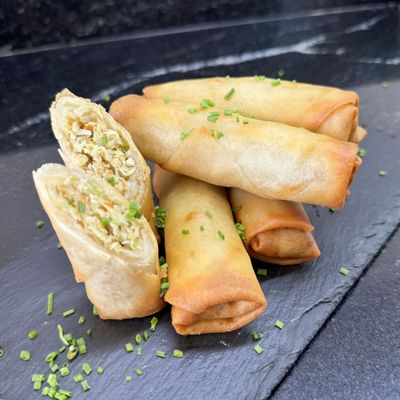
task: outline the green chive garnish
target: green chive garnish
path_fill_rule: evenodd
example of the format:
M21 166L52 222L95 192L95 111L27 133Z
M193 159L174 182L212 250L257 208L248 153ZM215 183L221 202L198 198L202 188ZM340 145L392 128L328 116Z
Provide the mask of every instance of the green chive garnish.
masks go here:
M98 316L98 313L96 308L93 304L93 315Z
M101 367L98 367L97 369L97 373L100 375L102 375L104 371L105 370Z
M73 341L73 338L71 333L68 333L64 334L64 336L65 340L69 343L67 344L75 344L71 342Z
M136 355L141 356L142 354L142 348L139 346L137 346L136 349Z
M154 332L158 323L158 318L154 316L153 316L150 322L151 326L150 329L153 333Z
M41 229L45 224L44 221L40 220L36 221L36 224L37 228Z
M183 235L187 235L191 233L190 232L188 229L182 229L182 233Z
M82 337L81 337L76 340L77 347L78 345L79 354L82 355L87 353L87 349L85 339Z
M169 282L162 282L160 285L161 289L165 289L164 290L169 288L170 285Z
M387 174L388 173L384 170L380 170L382 171L379 171L379 176L386 176Z
M44 382L45 380L45 374L33 374L32 377L31 381L34 382Z
M247 242L247 238L245 230L245 226L240 223L236 223L235 226L239 236L245 245Z
M249 124L249 120L248 119L244 119L243 122L243 124Z
M63 345L58 351L59 353L63 353L66 349L65 345L64 347Z
M279 69L278 72L278 76L279 78L283 78L283 77L285 74L285 70L283 69Z
M129 204L129 210L127 214L127 218L129 219L136 218L141 218L142 214L139 210L140 210L140 206L138 202L136 201L131 201Z
M389 86L387 82L383 82L382 84L382 88L388 88L388 86Z
M92 330L93 329L89 328L86 330L86 334L89 336L93 335L92 334Z
M85 317L81 315L78 320L78 324L80 325L84 324L85 320Z
M205 229L204 225L201 225L200 227L200 231L204 231Z
M150 336L147 330L146 329L143 333L143 336L146 342L148 340Z
M65 367L60 368L60 375L63 377L67 376L68 374L69 376L69 368L67 366L63 366Z
M50 388L46 386L46 387L43 388L41 393L43 397L44 396L48 396L49 392L49 390Z
M159 264L162 265L166 263L166 258L164 256L160 256L159 259Z
M58 356L58 352L53 352L49 353L45 358L45 361L48 362L54 361L57 357Z
M211 122L215 123L220 115L220 113L218 112L210 112L207 117L207 119L210 123Z
M224 109L224 115L229 116L233 114L233 110L228 109Z
M281 80L278 78L279 79L275 79L271 80L271 85L275 87L280 85L281 84Z
M90 390L90 386L87 381L88 380L84 380L80 382L83 390L85 392Z
M54 295L51 291L48 295L47 311L47 315L51 315L53 312Z
M133 352L134 348L133 344L129 342L130 343L127 343L124 345L126 352L131 353L129 352Z
M56 249L60 249L58 250L63 249L63 247L61 243L59 242L56 247L58 248Z
M29 361L31 356L31 353L30 352L26 350L22 350L20 354L20 359L25 361Z
M52 398L56 398L55 397L57 394L56 388L49 388L48 395L48 397Z
M182 141L189 137L190 135L194 129L189 129L191 130L181 132L180 134L180 138Z
M236 213L241 210L242 206L241 205L239 206L233 207L232 210L233 213Z
M261 333L257 332L253 332L251 335L253 340L256 341L260 340L261 339L263 335Z
M135 337L135 340L138 345L141 344L142 341L142 337L140 333L137 333Z
M143 375L143 373L144 373L142 369L137 368L137 369L134 370L134 371L137 376Z
M341 267L343 268L340 268L339 272L341 272L339 273L345 276L348 275L350 271L346 268L345 267Z
M222 132L214 130L211 130L210 132L211 136L217 140L218 140L224 136L224 134Z
M257 275L266 277L267 275L267 269L263 268L258 268L257 271Z
M106 146L108 142L108 139L106 135L102 135L100 138L100 141L102 145Z
M212 213L208 210L206 210L205 213L206 216L211 219L213 217Z
M224 97L225 100L227 101L231 98L235 91L234 87L233 89L232 87L226 94Z
M178 358L183 358L184 354L184 352L183 351L178 349L174 349L173 352L173 357Z
M68 204L72 206L74 203L74 199L72 198L68 198L67 200Z
M170 102L170 98L167 96L166 95L163 99L164 103L167 104Z
M364 157L366 156L366 150L361 148L360 148L358 152L359 157L363 158Z
M220 239L224 240L225 238L224 234L220 231L218 231L218 235Z
M111 98L110 95L105 95L104 98L105 103L106 102L110 102Z
M28 335L29 339L34 340L37 336L38 335L36 331L34 330L33 330L29 332Z
M264 351L263 347L259 344L256 344L254 348L255 352L258 354L260 354L264 352Z
M166 358L167 355L165 351L163 351L157 350L156 353L157 357L162 358Z
M74 314L75 313L75 309L70 309L63 312L63 317L67 317Z
M58 329L59 337L62 342L66 347L67 345L68 347L69 343L65 337L63 333L63 329L61 325L59 324L57 325Z
M116 182L115 183L115 178L113 177L109 177L111 178L107 178L106 180L111 186L115 186Z
M155 209L155 223L157 227L161 229L165 227L166 211L165 209L159 206L156 206Z
M4 355L4 351L0 346L0 358Z
M49 374L47 379L47 383L51 388L56 389L58 388L58 379L57 375L53 374Z
M42 383L38 381L35 381L33 385L33 389L37 391L39 391L41 388Z
M82 364L82 370L86 375L90 375L93 370L92 369L90 365L88 365L90 364L86 362Z
M84 377L80 374L78 374L74 376L73 379L75 383L78 383L84 381Z
M197 112L197 109L195 108L191 108L187 109L187 112L191 114L193 114Z
M278 320L277 320L275 322L275 327L279 328L277 329L282 329L284 327L284 323L282 321Z
M125 381L130 382L132 381L132 376L126 376L125 379Z
M67 354L67 359L70 361L74 360L77 356L79 352L79 350L77 346L76 345L72 345L70 346L69 346Z
M68 391L63 389L59 389L58 393L62 395L63 396L65 396L61 399L65 400L65 397L70 398L73 396L73 392L72 391ZM60 398L59 400L61 400Z
M211 107L215 106L215 104L212 100L208 99L203 99L200 103L200 108L205 109L209 108L207 107Z
M81 213L84 213L86 208L85 204L79 200L78 203L78 208Z
M55 363L50 367L50 368L53 373L56 373L59 369L58 365Z
M266 78L266 76L264 75L255 75L254 77L256 81L264 81Z

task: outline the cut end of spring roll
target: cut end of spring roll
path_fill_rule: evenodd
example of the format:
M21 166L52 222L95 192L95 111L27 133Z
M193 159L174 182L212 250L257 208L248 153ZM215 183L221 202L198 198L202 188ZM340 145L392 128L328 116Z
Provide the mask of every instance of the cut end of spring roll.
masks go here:
M105 180L125 197L128 201L138 201L141 210L149 222L155 232L153 199L151 193L151 181L149 168L126 129L114 120L101 105L94 103L89 100L75 95L66 88L58 94L50 109L52 128L60 146L60 154L66 166L70 168L76 168L99 176Z
M136 144L145 157L157 163L167 170L195 178L215 185L240 188L261 197L322 205L337 208L343 207L351 178L354 173L358 148L356 144L342 142L323 135L313 135L307 130L282 124L243 117L236 113L226 114L223 109L213 108L192 113L187 112L194 105L173 101L166 104L161 99L150 99L128 94L112 104L110 111L114 118L127 128Z
M357 129L359 98L355 92L331 87L279 80L279 81L262 77L240 77L234 78L215 77L171 82L146 87L143 92L147 98L162 98L167 96L171 99L196 103L208 98L215 102L217 107L227 107L233 110L239 109L241 113L262 120L282 123L293 126L305 128L313 132L321 133L343 141L348 141L350 136ZM225 96L234 88L233 94L226 101Z
M88 297L97 308L102 318L120 319L138 317L151 314L163 307L163 301L159 298L160 284L158 258L158 246L154 235L146 219L118 192L110 185L97 176L77 170L71 170L59 164L46 164L33 173L34 182L42 204L71 263L77 282L85 282Z
M313 228L302 205L298 203L284 201L264 199L239 189L230 189L230 198L236 221L242 224L245 230L246 240L246 247L250 255L255 258L269 263L283 265L294 265L319 257L320 252L316 242L311 232Z
M235 228L229 203L224 189L183 176L172 174L157 167L154 178L154 187L159 197L161 206L166 209L166 217L164 234L170 286L165 296L166 301L172 304L172 323L177 333L182 335L224 332L235 330L252 321L260 315L266 307L266 301L254 272L249 258Z
M362 142L368 134L368 132L363 128L359 126L358 126L354 132L352 134L349 139L350 142L356 143L358 144Z

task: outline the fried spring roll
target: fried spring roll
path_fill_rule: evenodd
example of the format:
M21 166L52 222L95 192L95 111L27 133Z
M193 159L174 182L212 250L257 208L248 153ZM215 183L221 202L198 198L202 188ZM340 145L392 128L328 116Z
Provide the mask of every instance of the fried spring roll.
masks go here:
M358 111L359 99L356 93L335 88L287 81L277 81L277 85L270 79L262 79L253 77L225 78L215 77L209 78L176 81L147 87L143 90L146 97L153 98L162 98L166 96L173 99L199 104L202 99L210 99L215 102L217 107L239 110L243 114L267 121L277 122L297 127L303 127L310 131L324 134L343 141L359 139L354 134L358 125ZM229 97L231 89L235 90ZM224 99L228 95L228 100Z
M46 164L33 173L34 182L42 204L50 219L56 233L71 262L76 281L85 283L86 291L90 300L96 307L102 319L123 319L135 317L141 317L155 313L162 308L163 302L160 298L160 270L158 262L158 247L154 234L145 218L140 214L138 209L134 209L124 197L110 185L97 176L78 170L70 170L60 164Z
M56 95L56 99L52 104L50 110L53 131L60 145L59 152L66 166L70 168L77 168L99 176L104 179L124 196L129 201L138 201L141 210L158 236L155 224L154 208L151 187L150 171L144 159L133 142L129 133L111 117L101 105L93 103L88 99L76 96L67 89L65 89Z
M161 99L149 99L129 94L112 103L110 111L114 118L127 128L137 146L145 157L161 165L164 169L202 180L219 186L236 187L265 198L280 199L321 205L338 208L344 205L348 187L352 177L358 166L357 154L358 146L352 143L345 143L323 135L311 135L307 130L276 123L240 117L236 115L224 115L224 111L214 108L191 114L186 110L190 107L185 103L170 101L167 105Z
M236 220L245 227L246 241L246 248L251 256L260 260L270 263L282 265L291 265L301 263L320 256L320 252L311 232L313 228L302 205L293 202L262 199L239 189L231 189L230 194L231 204L235 213Z
M250 259L236 231L229 203L224 189L196 180L164 171L160 168L156 168L154 179L154 186L161 204L166 209L165 232L165 245L168 268L168 275L170 286L164 299L172 305L172 323L177 333L181 335L224 332L235 330L249 323L258 317L266 307L266 301L252 267Z

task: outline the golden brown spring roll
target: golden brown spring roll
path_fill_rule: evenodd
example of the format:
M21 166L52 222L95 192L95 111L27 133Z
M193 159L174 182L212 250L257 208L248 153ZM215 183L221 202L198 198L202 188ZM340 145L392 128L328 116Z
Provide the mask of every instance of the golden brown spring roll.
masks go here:
M187 111L188 104L172 101L166 104L161 99L149 99L129 94L112 103L110 111L114 118L129 130L134 141L144 156L160 165L166 170L182 174L220 186L237 187L264 198L280 199L321 205L338 208L344 205L350 180L357 167L357 157L358 145L351 143L345 143L323 135L311 135L307 130L276 123L241 117L237 115L224 115L224 111L219 109L205 110L192 114Z
M181 335L224 332L235 330L249 323L258 317L266 307L266 301L252 267L250 259L236 231L225 189L156 168L153 182L162 207L166 209L165 232L165 245L168 268L168 275L170 286L164 299L172 305L172 323L176 331Z
M111 117L101 105L94 103L89 100L75 95L67 89L65 89L56 95L56 99L52 104L50 110L53 131L60 145L60 154L66 166L70 168L77 168L99 176L104 179L117 190L129 201L137 201L142 212L148 220L154 231L158 235L155 225L154 207L151 189L151 181L149 168L133 142L129 133Z
M287 81L274 81L279 84L273 85L273 79L262 79L254 77L223 78L219 77L177 81L146 87L143 91L146 97L153 98L168 98L199 104L202 99L210 99L215 102L217 107L238 110L243 114L262 120L276 122L298 127L306 128L310 131L324 134L343 141L348 141L351 136L353 140L358 139L352 134L356 131L358 124L358 111L359 99L356 93L335 88ZM228 95L233 88L234 92L230 96Z
M293 202L264 199L239 189L231 189L230 194L231 204L235 213L236 220L244 226L246 236L245 245L250 255L265 262L282 265L291 265L301 263L319 256L320 252L311 232L313 228L302 205Z
M84 282L89 299L96 307L102 319L122 319L147 316L156 312L162 308L163 302L160 298L160 270L158 260L158 246L153 232L144 216L118 192L113 187L97 176L78 170L71 170L59 164L46 164L33 173L34 182L42 204L49 217L58 237L70 260L77 282Z

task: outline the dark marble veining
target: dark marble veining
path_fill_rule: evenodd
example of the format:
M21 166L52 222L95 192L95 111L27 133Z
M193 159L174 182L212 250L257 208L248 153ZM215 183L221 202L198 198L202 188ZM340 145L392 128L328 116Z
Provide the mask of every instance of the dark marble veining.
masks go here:
M162 312L157 332L144 349L142 358L126 355L122 345L148 324L148 319L119 322L103 322L90 316L87 321L94 331L86 358L94 366L101 364L106 368L107 377L92 376L92 389L85 398L186 398L189 392L192 399L217 398L232 399L265 398L281 380L353 284L373 262L375 255L398 227L400 220L399 154L400 88L399 12L395 5L355 12L346 10L323 15L289 18L176 34L118 41L0 58L0 172L0 197L4 230L0 230L0 344L6 351L0 361L0 399L33 398L29 374L44 368L42 357L58 344L56 326L62 311L71 307L88 316L92 312L82 286L73 283L69 263L63 252L56 249L57 240L39 204L31 179L31 170L45 162L59 160L49 124L47 109L56 91L68 87L79 94L101 101L107 94L114 98L132 91L138 91L149 83L192 76L273 74L284 67L287 78L356 89L361 97L361 124L367 127L370 134L363 145L368 151L345 209L333 214L324 208L307 207L323 255L318 261L293 268L268 267L269 277L261 283L269 303L268 312L251 325L231 334L184 338L175 335L170 325L168 309ZM184 360L158 360L154 354L157 349L169 350L181 347L186 353ZM262 342L266 353L256 356L249 334L255 328L266 334ZM52 290L56 293L56 308L54 317L45 316L46 294ZM130 385L123 379L137 367L144 368L145 374ZM32 362L24 363L17 358L22 348L32 349ZM67 330L80 331L75 318L62 320ZM34 343L28 341L26 333L36 328L40 335ZM351 273L345 278L337 272L342 265L348 267ZM286 325L281 332L273 326L278 317ZM45 220L46 226L39 231L34 225L37 219ZM76 388L69 377L66 382L67 388ZM379 177L378 170L387 170L386 177ZM72 368L76 374L80 362ZM383 310L388 316L394 310Z

